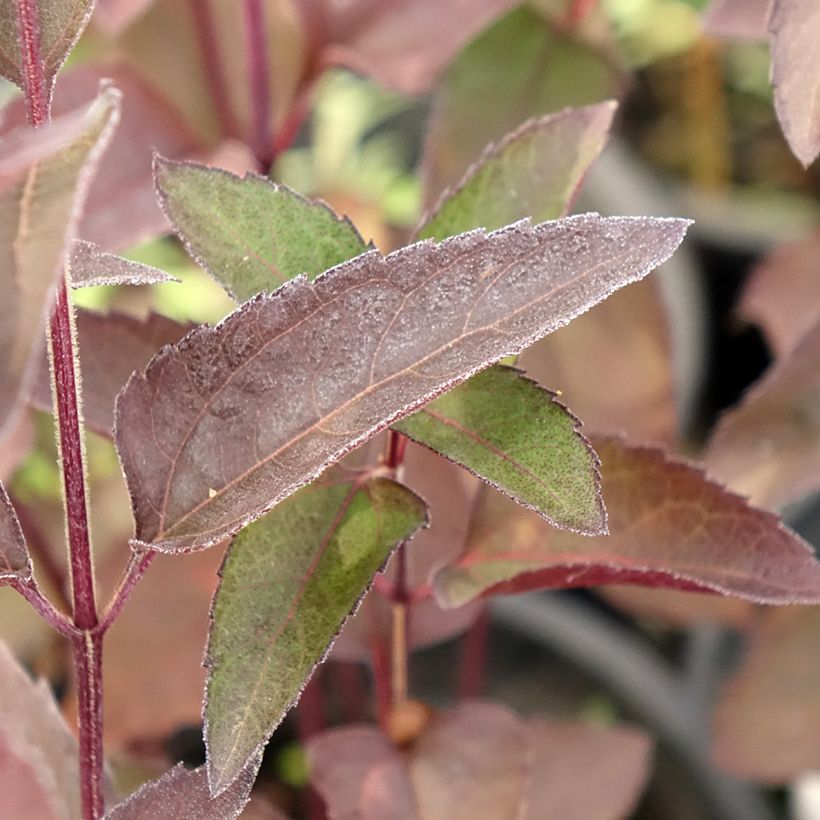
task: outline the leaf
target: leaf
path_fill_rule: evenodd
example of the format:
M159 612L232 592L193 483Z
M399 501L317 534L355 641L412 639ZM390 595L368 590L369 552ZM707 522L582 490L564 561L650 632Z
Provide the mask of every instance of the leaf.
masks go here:
M37 4L31 4L38 22L39 36L39 51L45 76L46 92L50 98L57 73L85 27L93 9L94 0L37 0ZM26 85L25 68L22 62L18 30L17 8L19 0L0 0L0 74L24 90Z
M94 22L109 35L119 34L150 6L155 0L96 0L94 15Z
M767 26L774 0L713 0L703 15L703 26L705 31L713 36L741 40L765 40L768 34Z
M815 770L820 752L820 740L815 728L820 722L820 702L817 697L820 680L820 610L816 607L796 607L762 612L747 654L739 668L724 686L719 698L713 720L714 758L720 766L744 778L751 778L769 783L787 784L806 772Z
M220 795L212 798L209 791L205 767L190 771L180 764L158 779L148 783L105 815L105 820L155 820L159 818L172 818L180 820L232 820L239 816L249 799L250 793L261 759L261 754L249 763L230 787Z
M568 723L552 723L539 719L523 721L503 707L487 702L468 702L434 718L406 758L376 728L348 727L323 733L308 741L308 753L315 785L328 803L331 820L495 820L504 816L526 820L557 818L564 820L618 820L627 816L634 806L647 778L649 743L641 733L621 727L606 729Z
M429 208L436 203L442 191L458 183L470 166L480 158L485 146L517 128L527 119L557 111L568 106L579 106L617 97L623 84L622 75L610 59L590 45L553 26L534 9L523 7L513 11L482 34L464 50L449 68L437 94L424 148L425 200Z
M686 463L672 459L656 448L631 446L620 440L593 437L592 442L602 461L603 493L609 520L609 535L590 539L551 528L540 518L496 495L489 497L473 524L471 543L456 562L437 573L433 588L443 606L459 606L480 596L545 588L585 587L603 584L628 583L692 590L710 590L770 605L820 601L820 567L808 545L770 513L750 507L745 500L706 478L700 470Z
M67 270L72 288L78 288L105 285L145 285L181 281L159 269L106 252L92 243L78 240L73 245Z
M807 169L820 153L820 50L816 47L820 38L820 5L814 0L774 0L769 24L772 64L771 76L775 99L775 108L785 136L794 154Z
M114 88L106 88L90 106L56 119L50 124L33 133L28 129L12 132L0 149L0 267L3 298L0 304L0 405L0 432L11 424L22 393L26 390L42 350L45 325L66 254L74 238L78 220L92 174L117 122L120 95ZM16 150L21 144L25 146L22 163ZM38 157L43 146L47 150Z
M820 322L820 272L817 262L820 251L820 230L793 242L779 244L755 268L747 281L741 300L739 310L743 316L761 326L765 332L767 341L777 357L781 357L793 351L805 333Z
M81 817L79 785L77 744L62 717L46 682L41 680L35 684L18 664L4 643L0 642L0 781L3 785L3 816L47 820L75 820Z
M221 582L214 600L211 629L206 656L208 675L205 708L209 779L213 793L219 793L231 783L251 755L259 751L297 699L316 665L322 660L339 630L393 550L427 522L426 505L418 496L393 480L337 470L296 494L235 538L221 572Z
M158 157L155 166L155 178L163 209L191 255L236 301L243 302L262 291L271 291L299 274L305 273L311 279L326 270L364 252L368 248L348 218L339 218L323 203L309 201L287 188L253 173L241 178L227 172L192 163L172 162Z
M370 76L382 85L409 94L419 94L430 90L442 68L457 54L460 48L498 16L515 4L515 0L383 0L375 4L372 0L355 0L341 4L332 0L297 0L296 5L302 15L307 40L318 55L316 59L319 66L342 65L356 72Z
M708 445L705 460L711 470L738 492L750 496L755 503L768 507L778 507L802 497L820 487L820 420L817 413L817 392L820 387L820 323L808 332L789 355L775 363L760 381L751 388L738 406L723 415Z
M120 313L98 313L81 309L77 311L76 322L80 353L80 362L83 390L83 415L85 424L99 434L109 437L113 436L113 415L116 396L134 371L143 369L162 346L178 341L194 327L189 324L181 324L158 314L151 314L143 320ZM32 405L47 412L52 412L51 381L47 360L43 359L31 398Z
M578 109L571 108L529 121L504 137L498 144L488 146L481 158L468 172L455 190L445 192L419 232L419 238L444 239L455 234L481 227L493 230L527 217L539 222L564 216L589 167L604 147L617 105L613 100Z
M580 422L547 391L513 368L496 366L473 377L469 381L428 404L420 411L395 424L395 429L466 467L484 480L521 504L538 512L554 525L587 534L600 534L606 530L606 518L599 490L598 460L588 442L579 432Z
M30 557L17 515L4 486L0 482L0 583L9 579L27 580L31 577L32 569Z
M135 374L118 398L116 438L136 517L136 542L172 552L207 547L237 532L368 438L491 363L512 354L586 310L617 287L640 278L667 258L682 240L686 221L585 215L531 227L524 222L489 235L477 230L437 245L421 242L384 257L374 250L336 268L312 284L303 278L290 281L275 293L252 299L216 327L196 330L177 345L162 350L143 374Z

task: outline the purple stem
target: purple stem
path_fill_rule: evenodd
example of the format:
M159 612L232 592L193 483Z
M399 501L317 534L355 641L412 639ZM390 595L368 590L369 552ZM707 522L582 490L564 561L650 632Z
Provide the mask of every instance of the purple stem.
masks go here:
M28 122L33 127L39 127L49 120L49 101L45 73L42 58L42 48L37 0L17 0L17 18L18 36L21 52L22 75Z
M73 623L64 615L56 609L53 605L42 593L34 578L24 580L13 580L10 585L18 591L31 605L40 616L54 629L61 635L73 640L79 633Z
M104 635L119 615L127 602L131 594L158 553L154 551L134 551L131 555L130 561L117 588L100 620L96 630L100 635Z
M271 94L268 71L268 45L266 33L264 10L262 0L244 0L243 7L244 11L248 77L251 103L251 133L250 140L254 153L264 172L268 171L274 160L274 150L271 123Z
M80 727L79 738L79 750L81 779L80 783L83 815L85 820L97 820L104 814L103 770L104 760L102 726L102 635L97 632L83 631L72 640L74 663L78 697L78 711Z

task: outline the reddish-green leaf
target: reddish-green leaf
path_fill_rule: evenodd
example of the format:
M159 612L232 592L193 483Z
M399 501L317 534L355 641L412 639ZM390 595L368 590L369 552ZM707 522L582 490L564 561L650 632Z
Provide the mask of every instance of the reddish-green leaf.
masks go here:
M611 583L632 583L688 589L710 590L772 604L820 601L820 567L810 547L782 524L775 515L753 508L743 499L706 478L702 472L691 465L668 458L658 449L626 445L622 440L593 438L593 444L602 461L603 492L608 514L610 535L589 539L549 527L542 519L496 495L489 497L473 525L471 543L459 559L436 575L434 588L442 604L457 606L482 595L545 588L580 587Z
M233 820L238 817L247 803L261 759L261 755L250 762L237 778L230 788L217 797L212 798L209 791L207 775L204 767L190 771L180 764L158 779L144 785L130 797L106 814L105 820L157 820L162 817L177 820Z
M714 756L718 764L741 777L781 784L792 781L803 773L816 770L820 752L820 738L816 729L820 722L820 607L799 607L764 612L754 633L748 654L721 694L714 719Z
M106 285L147 285L179 280L163 271L145 264L133 261L111 253L107 253L92 243L79 240L74 243L66 268L71 286L76 288Z
M117 401L117 444L129 486L137 524L135 541L165 550L182 551L209 546L241 529L368 438L493 362L517 352L578 315L624 284L641 278L672 254L686 232L686 221L585 215L534 226L521 223L491 234L475 231L437 245L423 241L384 257L374 250L334 269L310 284L305 278L293 280L274 293L252 299L214 329L202 328L156 356L144 373L133 376Z
M36 368L43 345L45 323L66 255L73 241L88 186L100 156L108 142L118 119L120 94L114 89L107 87L91 105L61 117L34 133L24 127L9 134L0 150L0 283L3 293L0 310L0 432L7 427Z
M537 719L524 722L500 705L472 701L435 717L405 758L376 728L350 727L329 731L309 741L308 752L315 785L327 802L331 820L496 820L512 816L524 820L620 820L629 814L642 790L648 771L649 742L641 733L625 728L603 729L576 724L556 724Z
M94 0L37 0L37 3L27 3L36 19L37 34L39 41L37 46L45 78L46 92L50 98L55 77L86 25L93 8ZM20 0L0 0L0 74L24 90L26 86L26 69L21 56L21 46L17 10Z
M265 743L300 694L304 684L392 551L426 523L426 505L419 497L395 481L337 469L295 495L235 538L221 572L221 582L214 600L211 629L206 656L208 675L205 708L209 779L212 791L219 793L234 780L251 755L255 754Z
M712 471L735 490L751 497L754 502L769 507L776 507L797 499L820 487L820 417L817 410L817 392L820 387L820 323L804 336L791 353L774 364L764 377L747 394L740 405L723 416L709 444L706 454L706 462Z
M31 563L26 544L16 513L4 486L0 482L0 583L13 579L25 580L31 577L32 570Z

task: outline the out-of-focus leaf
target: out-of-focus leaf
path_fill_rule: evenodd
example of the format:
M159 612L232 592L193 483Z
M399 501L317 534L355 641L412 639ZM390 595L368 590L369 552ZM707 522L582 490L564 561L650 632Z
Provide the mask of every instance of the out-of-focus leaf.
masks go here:
M816 728L820 723L820 701L817 696L820 684L820 607L796 607L763 612L745 660L724 688L717 705L714 721L714 756L718 764L741 777L786 784L806 772L816 770L820 752L820 740Z
M820 322L820 232L816 232L800 240L779 244L753 271L744 290L740 304L740 313L761 326L774 353L780 358L794 349L805 333Z
M56 74L84 29L93 9L94 0L38 0L37 4L26 4L33 7L39 31L38 49L45 77L46 91L50 98ZM26 70L22 61L17 14L18 0L0 0L0 74L24 90L26 83Z
M443 605L459 605L483 595L547 588L583 587L604 584L631 583L691 590L710 590L762 603L782 604L820 601L820 566L809 546L772 514L749 506L745 500L706 478L702 472L689 464L668 458L658 449L626 445L622 440L593 438L592 442L602 461L603 492L608 514L610 534L591 539L551 528L542 519L495 494L489 497L473 522L472 537L466 550L455 563L439 572L434 581L434 590Z
M177 820L235 820L248 802L250 793L261 759L261 754L248 764L230 787L217 797L211 797L205 767L190 771L180 764L158 779L144 785L130 797L106 814L105 820L156 820L160 818L173 818Z
M649 742L642 734L627 728L603 729L576 724L555 724L540 720L522 721L503 707L485 702L470 702L434 718L406 758L376 728L350 727L325 732L307 743L315 785L328 803L331 820L495 820L502 817L519 817L523 820L621 820L632 810L648 775Z
M395 429L462 465L518 502L538 512L556 526L588 534L600 534L606 530L606 519L599 488L598 460L588 442L579 432L580 422L554 396L513 368L498 366L488 369L394 425Z
M88 106L58 118L34 133L22 128L9 134L0 149L0 278L3 294L0 304L0 430L5 432L35 371L42 350L45 325L65 258L73 240L89 184L101 154L108 142L118 119L120 93L108 87ZM42 145L48 149L40 154Z
M415 592L408 606L407 635L409 648L417 649L437 644L463 633L476 618L481 604L469 605L456 609L442 609L430 594L416 595L417 591L428 588L432 573L460 554L467 536L472 508L479 486L478 480L452 462L444 460L427 448L409 441L405 453L402 482L429 503L432 526L417 533L405 551L406 586ZM372 590L366 596L353 617L348 620L333 647L331 657L337 660L370 663L375 651L384 650L391 645L393 624L392 605L379 590ZM378 438L364 448L363 463L372 463L384 447ZM392 563L385 568L384 579L389 585L395 581L395 568Z
M96 0L94 12L94 22L108 34L113 35L122 31L151 5L155 0Z
M26 457L31 449L34 442L34 425L29 413L21 413L17 424L0 444L0 481L8 481Z
M775 363L763 378L751 388L739 406L727 412L721 419L707 449L705 459L709 469L738 492L748 495L755 503L769 507L777 507L799 498L820 487L820 417L817 406L817 392L820 388L820 323L805 335L790 354Z
M5 645L0 641L0 782L3 786L3 815L10 818L31 818L35 820L76 820L81 817L78 772L77 744L62 717L46 682L41 680L35 684L18 664Z
M0 482L0 582L11 579L19 579L24 580L30 577L32 572L31 562L17 515L4 486Z
M117 401L117 442L137 521L135 541L166 551L183 551L207 547L237 532L368 438L495 361L512 354L567 322L625 284L640 279L667 258L681 242L687 226L686 221L585 215L534 226L522 222L491 234L475 231L435 245L424 241L383 257L374 250L338 267L312 283L303 278L292 280L273 294L253 298L215 328L201 328L154 358L144 373L133 376Z
M165 212L193 258L215 278L237 301L242 302L261 292L273 290L302 272L311 279L320 273L367 250L367 246L349 219L337 217L323 202L310 202L286 187L252 173L241 178L227 172L191 163L173 162L159 159L155 169L157 187Z
M578 106L617 97L623 84L622 75L609 59L587 44L575 39L571 33L560 32L535 10L524 7L512 12L481 35L460 55L448 70L437 97L424 151L425 199L428 207L433 206L443 190L456 184L489 143L496 141L531 117L554 112L568 106Z
M712 0L711 4L704 13L703 20L704 29L710 34L719 37L744 40L765 40L768 34L767 25L774 0Z
M221 581L215 598L207 654L208 677L205 709L209 780L215 794L227 787L252 755L262 747L298 697L307 679L325 654L342 625L372 583L373 577L395 548L426 523L426 505L416 494L392 480L336 470L294 495L262 519L235 538L221 572Z
M341 65L371 77L383 85L410 94L429 91L441 70L458 52L460 48L498 16L511 8L517 0L377 0L356 0L340 3L330 0L296 0L296 5L301 13L309 46L316 55L317 66Z
M180 280L159 269L106 252L92 243L80 240L73 244L67 270L72 288L76 288L105 285L144 285L168 282L179 282Z
M671 365L672 347L657 281L651 278L625 288L567 326L537 343L522 354L518 363L532 378L558 391L561 398L584 422L585 429L598 433L627 435L632 440L671 444L677 439L677 420L674 379Z
M565 110L529 121L503 138L498 144L488 146L478 163L470 169L455 191L445 193L419 232L419 237L439 240L475 228L496 229L528 216L538 222L563 216L589 167L604 147L617 105L613 100L582 108Z
M77 323L83 391L83 413L85 423L95 432L108 437L113 436L113 415L116 396L135 370L141 370L163 346L178 341L195 326L182 324L157 314L151 314L144 320L119 313L104 314L80 309L77 313ZM44 359L30 399L36 408L49 412L52 408L50 376L47 363Z

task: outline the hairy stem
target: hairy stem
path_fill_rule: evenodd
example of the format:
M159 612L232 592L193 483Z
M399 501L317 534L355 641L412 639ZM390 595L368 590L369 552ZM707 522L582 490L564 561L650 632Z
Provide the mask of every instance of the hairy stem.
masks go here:
M15 580L10 585L18 591L31 605L44 621L64 637L72 639L77 635L78 631L71 621L54 607L52 603L45 597L34 579L32 578L27 580Z
M243 0L248 77L251 105L251 143L256 157L265 173L269 170L274 158L274 151L271 127L271 97L268 70L268 46L265 25L264 10L262 0Z
M129 563L111 599L98 623L97 631L100 635L104 635L119 615L139 582L158 553L154 551L133 550Z
M49 100L42 55L42 47L37 0L16 0L18 39L21 51L22 73L28 123L33 127L39 127L49 119Z
M102 698L102 635L98 632L84 630L73 639L72 644L77 690L79 726L79 752L81 776L81 794L84 819L95 820L101 817L104 811L103 771Z

